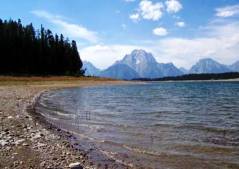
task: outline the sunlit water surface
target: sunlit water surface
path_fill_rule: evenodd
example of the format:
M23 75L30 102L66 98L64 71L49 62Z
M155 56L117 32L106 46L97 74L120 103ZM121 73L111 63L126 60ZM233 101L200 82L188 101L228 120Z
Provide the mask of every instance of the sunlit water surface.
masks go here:
M42 95L37 105L36 110L44 116L51 123L57 126L74 133L78 140L82 149L87 150L94 160L102 166L107 162L104 158L96 157L99 152L105 155L107 158L116 160L116 162L125 166L148 168L228 168L239 168L239 82L171 82L169 83L155 83L131 85L111 86L83 88L74 88L47 92Z

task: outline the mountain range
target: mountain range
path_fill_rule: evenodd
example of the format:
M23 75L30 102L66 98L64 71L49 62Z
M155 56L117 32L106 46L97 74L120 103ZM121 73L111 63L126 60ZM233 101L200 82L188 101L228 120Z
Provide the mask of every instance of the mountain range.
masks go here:
M191 66L193 67L189 70L189 74L207 73L220 73L231 72L233 71L229 68L230 67L222 64L221 64L218 62L210 58L200 59L195 65Z
M98 76L100 74L101 70L95 67L92 63L87 61L83 61L83 69L86 70L85 73L86 76Z
M230 69L234 71L239 72L239 61L236 62L230 66Z
M95 67L92 63L85 61L83 63L83 68L86 70L85 75L90 76L109 77L107 78L123 79L128 80L138 78L156 78L172 76L179 76L185 74L215 73L236 72L239 72L239 61L231 65L225 65L218 62L210 58L200 59L196 64L192 66L190 70L183 68L178 68L172 63L158 63L152 54L140 49L141 50L132 50L131 54L127 54L122 60L117 61L111 66L105 70L101 70Z
M101 77L113 78L117 79L121 79L130 80L136 78L140 78L139 74L134 70L132 68L125 64L124 64L119 63L115 64L111 66L105 70L101 71L99 75Z

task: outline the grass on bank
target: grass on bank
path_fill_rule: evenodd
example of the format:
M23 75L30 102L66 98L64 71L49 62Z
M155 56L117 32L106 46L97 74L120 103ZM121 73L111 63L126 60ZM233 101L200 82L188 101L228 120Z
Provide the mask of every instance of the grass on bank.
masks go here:
M93 82L111 81L119 81L117 80L116 80L108 78L88 77L83 77L63 76L55 76L41 77L35 76L23 77L5 76L0 76L0 85L35 85L33 84L40 85L47 85L56 83L67 84L77 83L84 82L95 83Z

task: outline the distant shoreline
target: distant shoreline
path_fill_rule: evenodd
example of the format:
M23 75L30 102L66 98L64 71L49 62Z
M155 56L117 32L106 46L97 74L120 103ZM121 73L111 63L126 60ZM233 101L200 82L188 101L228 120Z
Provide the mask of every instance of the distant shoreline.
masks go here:
M147 82L239 82L239 78L235 78L237 79L226 79L212 80L214 79L210 80L175 80L161 81L144 81ZM142 82L144 82L143 80Z
M141 81L157 81L161 82L166 81L175 81L173 82L180 81L238 81L239 77L239 72L231 72L227 73L220 73L200 74L188 74L180 76L163 77L161 78L142 78L134 79L132 80Z

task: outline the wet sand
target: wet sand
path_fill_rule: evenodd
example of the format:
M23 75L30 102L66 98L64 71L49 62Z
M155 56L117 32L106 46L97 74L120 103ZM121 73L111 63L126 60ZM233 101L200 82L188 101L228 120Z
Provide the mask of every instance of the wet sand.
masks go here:
M0 77L0 123L1 121L0 130L0 168L13 168L15 169L32 168L36 169L41 168L70 168L69 165L73 163L80 163L81 166L85 168L107 168L107 166L97 166L94 162L87 159L87 154L75 149L68 141L71 136L69 133L62 133L60 130L45 124L38 120L36 116L32 116L30 112L32 105L39 94L48 90L70 87L105 85L126 84L131 83L131 82L111 80L107 79L88 78L54 77L43 78L39 77L27 77L23 78L15 77Z

